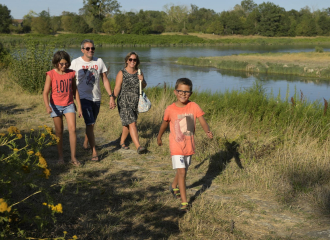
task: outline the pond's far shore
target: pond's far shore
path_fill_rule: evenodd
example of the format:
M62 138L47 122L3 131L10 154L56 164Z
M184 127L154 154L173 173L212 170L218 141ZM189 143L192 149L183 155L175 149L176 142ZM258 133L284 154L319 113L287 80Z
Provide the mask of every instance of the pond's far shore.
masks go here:
M206 67L215 67L221 69L240 71L244 71L254 73L286 74L326 79L330 79L330 67L329 69L330 56L330 52L300 52L298 53L263 53L243 54L227 56L194 58L180 57L177 62L179 64Z

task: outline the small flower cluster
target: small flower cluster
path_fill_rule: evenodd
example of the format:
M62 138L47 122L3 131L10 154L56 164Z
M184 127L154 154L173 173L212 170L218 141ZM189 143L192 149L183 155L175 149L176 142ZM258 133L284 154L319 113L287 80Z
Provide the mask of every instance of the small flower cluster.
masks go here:
M12 211L11 210L10 206L9 208L8 205L5 201L4 199L0 198L0 212L2 213L6 211L8 212Z
M62 204L60 204L60 203L56 205L57 206L51 204L43 203L44 206L48 206L53 212L59 213L63 213Z

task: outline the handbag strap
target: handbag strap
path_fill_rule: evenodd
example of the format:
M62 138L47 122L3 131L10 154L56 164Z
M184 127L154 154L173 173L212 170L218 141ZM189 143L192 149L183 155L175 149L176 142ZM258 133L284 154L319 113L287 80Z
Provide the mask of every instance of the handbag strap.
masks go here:
M139 95L142 95L142 82L139 78ZM141 75L140 69L138 69L138 75Z

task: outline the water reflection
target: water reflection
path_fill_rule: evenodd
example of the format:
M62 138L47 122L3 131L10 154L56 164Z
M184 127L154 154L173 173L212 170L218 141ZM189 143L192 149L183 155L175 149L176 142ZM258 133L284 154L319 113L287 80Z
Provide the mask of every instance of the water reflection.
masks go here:
M243 90L252 86L256 80L262 81L268 93L273 92L275 96L279 93L284 100L288 88L290 97L296 92L302 91L306 98L311 101L326 99L330 99L329 88L330 82L322 80L306 78L288 75L280 75L252 74L244 72L221 70L214 68L208 68L178 65L174 62L181 56L191 57L214 56L221 56L244 53L286 52L314 51L315 47L311 46L297 45L283 46L275 45L271 46L263 45L261 46L229 46L207 47L157 47L153 48L143 47L129 48L125 47L121 48L105 47L96 49L95 56L102 58L110 70L108 77L114 79L119 71L124 67L124 58L129 51L136 51L139 55L140 59L142 63L141 68L145 75L149 86L156 86L165 82L173 86L177 79L183 77L188 77L194 82L194 90L218 92L237 90ZM80 48L68 48L67 50L73 59L82 55ZM330 45L317 45L324 48L325 51L330 51Z

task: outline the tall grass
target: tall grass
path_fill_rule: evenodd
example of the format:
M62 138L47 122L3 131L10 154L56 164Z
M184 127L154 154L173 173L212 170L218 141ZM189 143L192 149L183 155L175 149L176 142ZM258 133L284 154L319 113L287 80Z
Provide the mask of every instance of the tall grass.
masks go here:
M25 90L31 93L37 93L42 91L44 85L45 77L46 72L52 69L51 59L52 59L55 48L53 44L42 43L38 41L34 41L33 39L28 39L25 44L26 44L26 48L22 49L22 48L18 46L11 47L11 52L10 69L12 78Z

